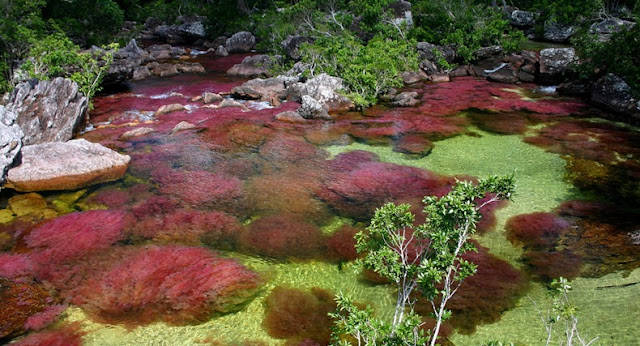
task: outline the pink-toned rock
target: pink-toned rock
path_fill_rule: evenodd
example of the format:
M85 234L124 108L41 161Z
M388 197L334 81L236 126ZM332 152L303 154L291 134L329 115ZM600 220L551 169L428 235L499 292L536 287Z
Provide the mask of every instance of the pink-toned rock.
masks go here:
M155 132L155 130L151 128L145 127L139 127L126 132L121 135L120 138L122 140L128 140L137 137L143 136L153 132Z
M83 139L79 139L63 143L59 142L27 146L22 149L22 164L9 170L7 182L5 186L22 192L60 190L72 190L95 184L118 180L125 174L130 160L129 156L120 154L99 144L89 142Z
M154 115L156 116L171 113L171 112L182 111L186 109L184 105L176 103L176 104L163 105L156 111Z
M284 122L293 123L304 123L308 121L308 120L302 117L299 113L292 111L287 111L279 113L275 116L276 120Z

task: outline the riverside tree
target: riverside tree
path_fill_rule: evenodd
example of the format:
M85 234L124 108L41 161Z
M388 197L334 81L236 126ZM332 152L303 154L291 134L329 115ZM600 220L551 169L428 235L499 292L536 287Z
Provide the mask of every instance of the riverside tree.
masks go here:
M349 345L343 336L350 335L357 340L358 345L375 345L379 344L408 345L436 344L441 324L452 316L446 305L459 288L462 281L476 272L476 265L461 258L464 253L476 249L469 239L475 232L476 224L480 218L480 209L489 204L512 199L515 187L513 174L502 177L493 177L481 180L476 184L469 182L457 182L449 193L442 197L425 197L423 201L427 218L423 225L414 226L415 215L410 212L410 205L389 203L377 209L366 232L356 234L356 250L365 256L359 262L366 268L395 283L397 290L397 300L392 322L376 318L371 307L363 310L357 308L348 296L340 294L336 297L338 310L330 315L335 319L334 344ZM425 332L421 327L423 323L421 317L414 313L415 293L420 293L431 303L436 324L431 331Z

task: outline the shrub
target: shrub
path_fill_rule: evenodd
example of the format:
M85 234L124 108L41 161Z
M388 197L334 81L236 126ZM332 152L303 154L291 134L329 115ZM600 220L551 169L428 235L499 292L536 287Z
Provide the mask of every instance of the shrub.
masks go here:
M343 78L345 82L347 95L360 107L365 107L376 103L378 97L391 89L402 85L401 72L417 69L418 65L417 53L414 48L415 43L396 39L386 39L378 35L365 44L353 35L346 34L336 37L327 37L316 40L314 44L304 44L302 50L302 61L308 64L310 75L325 73Z

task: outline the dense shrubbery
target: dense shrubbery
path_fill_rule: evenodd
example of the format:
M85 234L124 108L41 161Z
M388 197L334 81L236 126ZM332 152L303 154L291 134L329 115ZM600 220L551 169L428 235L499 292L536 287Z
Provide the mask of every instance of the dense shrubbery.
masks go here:
M427 1L415 1L413 11L416 25L411 31L412 36L421 41L425 41L435 44L450 44L455 46L460 57L466 62L473 60L473 52L482 47L494 45L501 45L507 51L515 51L524 37L522 32L511 28L508 21L504 19L499 10L482 5L475 4L470 1L461 0L453 1Z

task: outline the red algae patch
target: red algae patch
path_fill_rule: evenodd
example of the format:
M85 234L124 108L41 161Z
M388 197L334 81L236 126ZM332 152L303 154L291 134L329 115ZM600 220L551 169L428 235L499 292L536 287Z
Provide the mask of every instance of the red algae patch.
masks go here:
M21 339L12 345L25 346L79 346L83 344L83 335L85 334L81 329L81 325L78 323L70 323L72 324L67 324L60 328L53 330L47 330L31 334Z
M107 323L121 323L142 324L157 321L163 321L173 324L183 324L206 321L215 313L224 313L236 310L251 298L259 283L259 276L234 260L218 257L205 248L178 246L150 246L143 248L130 248L121 259L108 269L97 273L74 291L72 302L81 307L92 316Z
M287 339L286 345L328 345L331 340L331 330L334 322L328 314L336 309L333 293L317 287L312 288L308 291L284 286L276 286L265 300L266 312L262 325L272 337L280 339Z
M321 230L314 225L305 221L298 216L289 214L278 214L269 216L263 217L251 223L248 228L242 235L239 241L239 247L241 251L253 254L279 259L285 259L290 257L306 259L316 257L323 253L325 243Z

